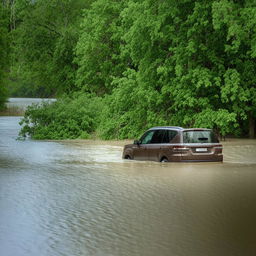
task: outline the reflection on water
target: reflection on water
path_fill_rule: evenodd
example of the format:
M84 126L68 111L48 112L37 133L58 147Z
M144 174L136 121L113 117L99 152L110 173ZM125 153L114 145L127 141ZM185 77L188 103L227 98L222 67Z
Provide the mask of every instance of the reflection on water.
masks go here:
M256 205L256 143L252 140L232 140L224 143L224 163L170 163L138 162L121 159L122 147L121 143L111 142L75 141L47 142L27 140L23 141L16 141L19 117L0 117L0 255L11 256L87 255L91 256L154 255L193 255L197 256L226 255L256 255L256 231L255 227Z

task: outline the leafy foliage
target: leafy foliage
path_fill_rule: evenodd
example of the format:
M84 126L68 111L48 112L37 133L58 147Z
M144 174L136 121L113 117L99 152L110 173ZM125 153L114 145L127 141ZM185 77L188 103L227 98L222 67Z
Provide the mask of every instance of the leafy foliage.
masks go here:
M14 51L18 64L13 66L13 70L21 70L25 89L30 84L43 91L40 95L47 95L65 92L69 94L77 90L101 97L102 109L95 113L98 119L94 128L98 135L104 138L134 138L149 127L156 125L202 126L215 129L220 135L233 134L241 136L250 133L251 138L255 131L256 107L256 67L255 63L256 53L256 7L254 2L250 0L237 1L219 0L202 1L198 0L165 1L159 0L97 0L86 2L75 0L65 0L62 5L58 0L35 1L18 0L26 6L20 12L21 20L13 34L18 39L14 46L20 54ZM80 14L78 6L84 6L84 10ZM30 109L28 113L31 117L35 114ZM74 99L67 104L76 104ZM74 9L69 7L75 3ZM87 119L87 113L82 113Z
M140 135L145 129L157 125L165 125L167 121L162 118L164 110L155 111L156 103L152 101L154 95L154 91L150 90L150 88L139 86L139 81L138 74L133 70L128 70L123 78L115 79L113 82L116 87L115 88L110 96L106 96L105 101L104 108L101 115L101 120L98 130L99 136L105 139L111 139L116 138L120 139L129 138L133 138Z
M254 13L255 7L251 6L251 1L246 1L242 4L231 4L227 1L209 1L205 2L199 1L160 1L145 0L141 1L130 1L127 7L121 13L125 27L123 38L126 42L121 54L129 54L137 72L138 82L138 90L145 88L151 104L144 106L158 116L153 120L164 120L168 124L184 126L201 126L213 128L223 135L228 133L239 134L242 120L248 119L249 115L254 116L254 124L256 115L255 108L255 65L251 64L256 61L252 53L253 47L249 39L255 34L251 32L255 29L253 20L255 20ZM145 122L149 115L145 114L140 123ZM250 18L249 26L245 21ZM246 37L243 30L246 25ZM133 109L129 108L128 112L132 113ZM124 112L123 116L130 115ZM128 123L126 127L131 127Z
M100 95L111 92L112 88L112 81L115 76L121 75L124 70L124 64L120 57L120 48L122 43L121 36L121 22L120 13L125 4L125 1L113 0L98 0L93 3L90 9L84 10L83 20L81 24L81 34L76 47L76 62L78 65L78 69L76 79L76 83L79 88L85 88L90 92L94 92Z
M8 23L7 8L2 4L4 3L0 3L0 111L3 107L4 109L4 104L6 100L7 96L7 91L4 83L6 74L6 69L8 66L8 60L9 44L7 38L8 40Z
M44 97L53 96L57 94L68 93L76 90L75 85L75 80L76 64L73 63L74 55L74 48L77 42L82 9L88 6L91 1L73 0L65 0L61 1L57 0L41 0L35 1L21 0L17 0L12 8L16 8L16 28L11 32L14 39L12 42L12 69L10 75L12 81L9 86L12 92L17 95L20 92L28 91L25 96L36 96Z
M89 138L90 134L97 128L98 118L94 114L99 112L101 105L101 100L98 98L90 95L78 93L74 93L71 98L66 96L59 100L53 103L45 101L42 105L36 104L28 107L24 117L20 123L23 126L20 132L20 136L26 137L28 135L32 136L35 139L72 139L79 138L84 139Z

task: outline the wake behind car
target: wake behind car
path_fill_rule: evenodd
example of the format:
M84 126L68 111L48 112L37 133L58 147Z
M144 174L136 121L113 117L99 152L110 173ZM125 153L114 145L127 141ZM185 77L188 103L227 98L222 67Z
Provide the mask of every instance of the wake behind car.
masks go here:
M135 140L133 144L126 145L124 146L123 155L123 159L145 160L165 162L206 161L223 161L222 146L216 136L211 129L199 128L192 128L186 129L181 127L171 126L164 127L154 127L145 132L139 140Z

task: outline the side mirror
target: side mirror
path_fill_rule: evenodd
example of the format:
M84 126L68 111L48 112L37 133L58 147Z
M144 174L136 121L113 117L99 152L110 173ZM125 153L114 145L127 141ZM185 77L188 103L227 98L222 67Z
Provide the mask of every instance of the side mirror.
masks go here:
M138 145L138 147L141 143L141 141L139 140L134 140L134 144Z

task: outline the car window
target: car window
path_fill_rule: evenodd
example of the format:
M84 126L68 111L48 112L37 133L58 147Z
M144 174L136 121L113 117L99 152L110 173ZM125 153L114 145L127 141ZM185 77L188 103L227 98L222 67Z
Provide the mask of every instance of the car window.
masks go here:
M168 143L172 141L177 134L178 132L173 130L169 130L167 131L168 133Z
M162 143L170 143L174 138L177 134L179 132L172 130L165 130L165 132L163 138Z
M141 144L149 144L150 143L152 138L155 131L149 131L147 132L142 136L140 140L141 142Z
M163 138L162 139L162 143L169 143L168 132L168 130L164 130Z
M163 143L164 137L165 139L166 130L162 130L164 129L160 130L156 130L152 138L150 143L155 144L159 143Z
M200 131L194 130L196 131L184 131L183 134L183 142L186 143L217 143L219 142L217 138L212 131L207 131L209 130L204 131Z

